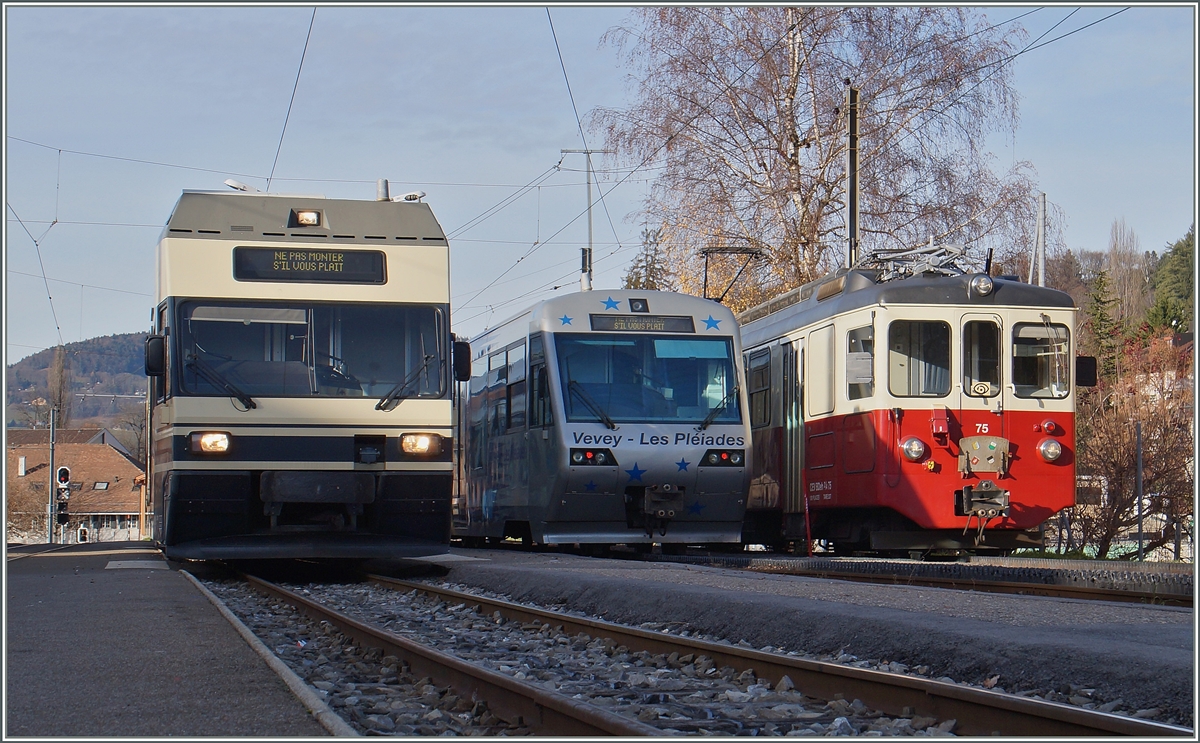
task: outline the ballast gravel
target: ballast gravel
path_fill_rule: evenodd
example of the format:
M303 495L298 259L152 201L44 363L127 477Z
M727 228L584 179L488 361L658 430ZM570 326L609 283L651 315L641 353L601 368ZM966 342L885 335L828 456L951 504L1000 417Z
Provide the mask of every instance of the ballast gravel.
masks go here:
M856 700L837 698L827 702L808 697L786 677L773 687L749 670L739 674L729 667L718 668L705 656L632 652L609 639L565 634L547 624L506 621L498 615L484 615L468 604L449 605L414 591L405 593L371 585L284 586L349 615L488 668L656 726L668 734L814 736L952 736L956 720L936 720L911 714L890 718ZM315 624L281 601L264 596L238 581L206 581L206 585L300 677L325 697L331 707L359 732L378 735L523 735L531 732L495 718L483 703L461 698L426 679L413 679L397 658L358 648L328 623ZM905 667L888 662L886 670L903 671Z

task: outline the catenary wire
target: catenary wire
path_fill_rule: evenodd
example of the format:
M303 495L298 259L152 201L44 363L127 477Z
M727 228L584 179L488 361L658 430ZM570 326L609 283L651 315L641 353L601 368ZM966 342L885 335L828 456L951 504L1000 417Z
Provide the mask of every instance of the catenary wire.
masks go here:
M277 150L270 174L267 179L266 187L266 191L269 192L271 181L273 178L280 154L290 115L294 102L308 46L311 39L311 35L317 10L315 6L313 9L309 27L295 79L294 85L282 130Z

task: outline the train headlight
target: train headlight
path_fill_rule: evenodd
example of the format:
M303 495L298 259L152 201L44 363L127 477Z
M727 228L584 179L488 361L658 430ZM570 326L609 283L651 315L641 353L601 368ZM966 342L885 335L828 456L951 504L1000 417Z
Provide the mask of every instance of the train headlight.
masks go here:
M990 276L984 275L977 275L970 280L970 288L973 293L979 296L987 296L991 294L994 288L994 283Z
M1047 462L1053 462L1061 457L1063 449L1061 443L1054 439L1043 439L1037 446L1037 450L1040 456Z
M909 460L914 462L919 461L926 455L926 445L919 439L915 437L910 437L901 442L901 449L905 457Z
M230 443L230 437L228 433L222 432L193 432L190 436L190 448L193 453L214 454L222 454L228 451Z
M442 439L440 435L431 433L407 433L400 436L400 446L402 453L419 456L435 456L441 453L442 447Z

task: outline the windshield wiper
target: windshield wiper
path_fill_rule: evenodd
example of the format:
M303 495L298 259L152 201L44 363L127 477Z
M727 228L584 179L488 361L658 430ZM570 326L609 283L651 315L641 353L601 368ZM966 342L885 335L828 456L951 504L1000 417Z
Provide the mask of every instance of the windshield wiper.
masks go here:
M185 366L191 369L215 386L223 390L240 401L248 409L257 408L256 404L250 396L235 386L222 375L204 362L196 354L190 354Z
M568 389L576 394L589 410L595 415L611 430L617 430L617 426L613 420L604 410L586 391L576 380L570 380L568 384Z
M405 397L402 393L418 376L422 372L426 369L435 356L431 354L426 354L422 363L411 372L407 376L380 399L374 409L386 411L394 409L400 398Z
M701 423L698 430L704 430L709 426L732 399L737 395L739 388L735 385L725 397L714 407L710 411Z

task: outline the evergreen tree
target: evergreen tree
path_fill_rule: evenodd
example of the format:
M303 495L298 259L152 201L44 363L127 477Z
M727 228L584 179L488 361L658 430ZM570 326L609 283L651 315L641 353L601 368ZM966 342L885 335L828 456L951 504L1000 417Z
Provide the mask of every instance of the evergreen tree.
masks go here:
M1098 374L1101 380L1114 381L1117 375L1117 358L1120 342L1121 330L1113 315L1117 300L1112 294L1108 272L1103 270L1096 275L1088 296L1087 321L1095 347L1092 349L1098 360Z
M1159 264L1151 282L1155 293L1155 300L1147 315L1147 321L1153 329L1170 329L1176 332L1192 330L1193 318L1194 286L1194 224L1185 236L1171 245Z
M642 233L642 247L627 271L622 288L629 289L664 290L668 288L669 275L661 255L661 230L644 229Z

